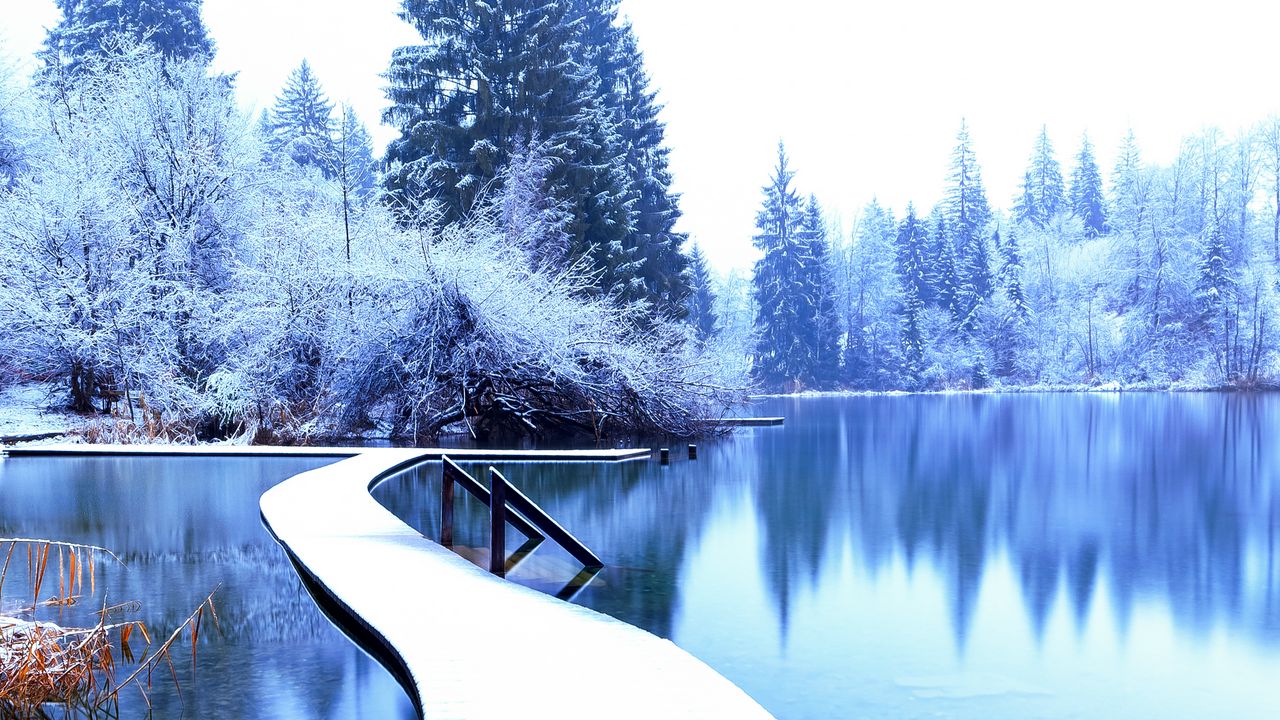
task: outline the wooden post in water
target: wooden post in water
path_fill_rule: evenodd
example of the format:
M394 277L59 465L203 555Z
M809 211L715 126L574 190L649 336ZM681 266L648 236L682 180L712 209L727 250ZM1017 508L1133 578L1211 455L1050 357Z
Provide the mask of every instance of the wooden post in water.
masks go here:
M440 545L447 547L453 547L454 505L454 493L455 483L448 464L442 463L441 514Z
M697 460L697 444L688 444L688 458L691 460Z
M661 465L670 465L670 453L669 448L661 448L659 452Z
M504 477L494 469L490 468L491 485L490 490L490 518L491 522L490 557L490 572L500 576L505 576L506 555L505 550L505 537L507 518L507 483Z

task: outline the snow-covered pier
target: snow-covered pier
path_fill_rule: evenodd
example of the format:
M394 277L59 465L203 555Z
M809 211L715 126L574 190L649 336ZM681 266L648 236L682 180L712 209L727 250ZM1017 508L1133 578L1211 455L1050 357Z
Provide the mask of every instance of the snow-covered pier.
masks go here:
M63 445L13 448L11 455L284 455L345 457L339 462L289 478L263 495L260 504L263 519L326 612L396 675L423 715L433 718L677 718L769 718L769 714L742 690L677 645L624 622L493 576L410 528L373 498L369 489L398 470L445 455L466 461L611 462L648 457L650 450L514 451L415 449L204 447Z

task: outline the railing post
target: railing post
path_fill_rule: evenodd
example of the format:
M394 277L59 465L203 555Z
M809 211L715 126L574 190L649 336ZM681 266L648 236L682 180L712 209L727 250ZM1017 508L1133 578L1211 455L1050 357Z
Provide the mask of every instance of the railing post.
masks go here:
M455 483L447 463L442 463L441 512L440 545L447 547L453 547L454 507L455 507L454 496Z
M491 485L490 490L490 513L491 527L490 550L490 572L501 576L505 575L505 535L507 519L507 483L504 477L494 469L490 468Z

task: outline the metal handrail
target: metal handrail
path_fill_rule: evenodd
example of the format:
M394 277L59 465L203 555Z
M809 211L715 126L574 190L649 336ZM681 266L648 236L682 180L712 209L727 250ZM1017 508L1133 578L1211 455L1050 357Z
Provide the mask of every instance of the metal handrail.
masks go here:
M507 570L505 552L505 527L509 523L527 537L535 545L549 536L587 568L604 568L603 561L511 483L498 471L490 465L490 488L486 488L446 456L442 458L443 464L443 481L441 495L441 545L453 545L454 483L459 484L488 507L490 511L490 571L503 576Z

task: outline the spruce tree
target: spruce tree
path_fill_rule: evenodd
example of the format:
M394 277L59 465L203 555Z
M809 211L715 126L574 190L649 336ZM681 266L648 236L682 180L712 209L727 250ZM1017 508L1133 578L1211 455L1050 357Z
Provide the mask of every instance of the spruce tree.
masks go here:
M918 301L925 304L933 291L929 273L930 263L928 256L928 232L923 222L918 218L913 204L909 204L906 216L898 228L895 240L895 251L898 273L905 292L913 291Z
M1121 145L1112 177L1113 212L1111 216L1117 229L1136 235L1145 216L1147 201L1147 190L1142 160L1134 133L1130 129Z
M1040 227L1043 227L1055 216L1067 208L1063 179L1059 163L1054 156L1052 145L1047 134L1047 127L1043 125L1029 163L1019 201L1016 205L1015 215L1019 221L1029 221Z
M992 216L966 122L962 120L951 162L945 201L947 219L956 240L956 250L963 255L969 254L974 239L982 237Z
M335 124L333 119L334 105L325 94L305 58L298 68L292 71L271 112L272 145L278 151L285 153L300 165L318 167L328 178L334 175L335 148L334 139Z
M816 196L811 194L805 206L800 231L801 236L807 244L805 275L805 289L813 305L814 319L812 337L808 339L813 355L813 376L818 385L828 386L834 383L839 373L840 360L838 342L840 325L835 301L833 264L827 235L825 217Z
M1103 190L1102 177L1095 159L1091 143L1087 134L1085 134L1073 169L1069 200L1072 212L1082 222L1087 237L1096 237L1107 232L1106 205Z
M764 199L756 221L757 233L752 240L763 256L756 262L753 278L753 293L755 301L757 342L753 360L753 374L758 381L772 388L796 389L814 384L816 352L811 340L817 336L817 312L809 283L809 267L812 263L811 244L804 236L805 209L801 198L793 185L794 175L783 145L779 142L776 168L769 182L762 190Z
M1003 243L999 243L1002 261L999 273L999 279L1004 287L1017 318L1024 322L1029 321L1031 312L1022 285L1022 274L1023 270L1019 243L1014 229L1009 229Z
M687 282L691 290L688 295L688 319L699 341L704 344L714 337L718 332L718 319L715 309L716 298L712 288L712 278L707 261L699 245L695 243L689 255L688 276Z
M1229 381L1235 379L1236 371L1230 349L1234 327L1232 308L1237 288L1231 265L1231 252L1224 233L1213 213L1209 213L1195 293L1199 306L1199 324L1207 336L1207 340L1219 362L1219 366L1224 378Z
M485 188L492 187L515 148L539 145L555 163L546 180L556 202L565 204L570 212L568 262L585 258L599 277L600 291L625 302L642 299L658 305L642 274L647 260L633 237L626 162L615 118L602 101L601 77L592 68L579 33L584 22L582 5L567 3L530 3L514 0L475 3L464 0L404 0L400 16L419 31L425 44L397 49L388 72L390 107L383 116L402 133L388 148L386 181L391 200L408 222L418 219L425 202L442 209L444 223L467 217ZM681 298L661 299L679 312Z
M575 40L584 67L591 68L600 80L597 86L597 104L607 112L616 129L617 153L622 159L626 202L632 227L624 243L638 263L628 268L632 276L616 278L636 288L634 299L645 299L662 315L681 316L688 305L681 300L690 292L685 271L688 260L679 250L687 238L673 229L680 216L678 204L679 196L671 191L672 178L668 163L669 151L665 143L665 126L658 117L661 108L652 89L632 25L619 18L618 0L570 0L573 16L579 18Z
M202 0L54 0L63 17L58 24L48 30L41 56L45 63L45 73L76 75L90 59L103 56L124 42L151 45L167 59L211 58L214 46L201 17Z

